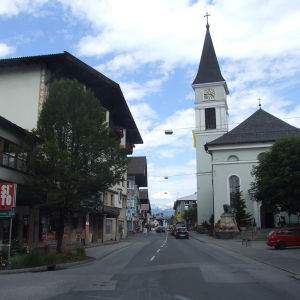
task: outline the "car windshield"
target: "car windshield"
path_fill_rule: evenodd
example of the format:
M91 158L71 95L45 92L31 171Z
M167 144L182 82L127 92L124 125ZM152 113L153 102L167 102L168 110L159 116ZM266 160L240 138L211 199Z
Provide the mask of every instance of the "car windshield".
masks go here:
M187 229L186 227L180 227L178 228L177 228L179 232L183 232L188 230Z
M267 235L269 236L273 234L274 232L274 230L273 230Z

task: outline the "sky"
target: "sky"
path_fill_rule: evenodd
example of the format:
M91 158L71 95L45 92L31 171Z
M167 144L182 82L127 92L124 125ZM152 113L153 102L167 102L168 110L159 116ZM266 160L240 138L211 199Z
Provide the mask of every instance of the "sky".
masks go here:
M229 128L232 129L252 114L259 108L257 98L261 98L262 108L268 112L296 127L300 128L300 107L299 102L300 84L300 0L217 0L211 1L197 0L28 0L0 0L0 59L8 58L60 53L67 51L119 84L142 136L144 143L135 147L133 156L147 156L148 168L148 189L151 204L172 205L176 199L196 193L196 153L193 143L192 131L195 127L194 92L191 85L197 73L206 31L206 11L209 15L210 31L222 74L227 83L230 93L228 97L229 115ZM173 129L173 135L164 135L166 129Z

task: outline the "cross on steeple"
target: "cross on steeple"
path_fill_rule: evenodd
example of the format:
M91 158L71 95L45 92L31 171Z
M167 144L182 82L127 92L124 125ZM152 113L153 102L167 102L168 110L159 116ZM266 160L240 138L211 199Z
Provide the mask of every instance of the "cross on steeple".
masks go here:
M209 28L208 19L209 16L211 16L210 13L209 15L207 11L206 14L204 17L207 17L207 23L206 27Z
M261 103L260 102L262 100L259 96L259 99L256 99L259 101L259 107L261 107Z

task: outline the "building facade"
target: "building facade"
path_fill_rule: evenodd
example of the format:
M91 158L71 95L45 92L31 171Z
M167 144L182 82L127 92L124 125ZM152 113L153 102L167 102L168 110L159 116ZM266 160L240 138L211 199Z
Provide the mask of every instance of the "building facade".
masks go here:
M0 152L0 166L1 170L0 179L3 183L10 182L18 184L16 217L14 221L28 223L28 233L26 234L28 243L31 248L41 246L46 233L55 232L58 227L58 216L56 212L52 212L44 204L44 198L39 203L31 199L26 199L22 202L18 199L20 190L25 189L25 184L21 177L26 175L26 170L22 170L22 157L13 158L13 151L6 147L10 143L19 146L22 142L15 132L20 134L20 130L35 128L44 102L51 84L55 79L66 78L72 79L76 78L85 88L93 91L105 113L105 119L108 124L110 137L118 139L121 146L127 148L128 154L132 154L134 145L143 143L142 139L119 85L66 51L64 53L49 55L4 59L0 60L0 95L1 115L4 121L0 134L1 145ZM87 234L92 234L92 242L105 242L112 239L119 240L121 231L125 237L127 232L126 210L127 188L125 180L103 192L102 199L103 205L88 212L84 211L75 211L69 214L65 224L65 232L69 232L72 241L80 239L87 243L88 239ZM0 219L0 232L6 231L6 219ZM5 126L9 123L10 134ZM20 229L16 233L20 233L22 225L18 225Z
M251 175L252 168L279 137L293 135L300 135L300 130L278 119L260 108L252 115L228 133L228 115L227 96L229 92L226 82L221 73L209 30L208 23L198 72L192 86L195 92L196 146L197 172L197 196L198 224L208 220L213 216L216 222L222 213L224 204L232 204L233 193L238 190L243 191L243 195L246 201L247 211L252 214L258 227L267 228L276 226L276 216L264 210L260 203L251 200L251 190L250 183L254 181ZM292 221L296 221L296 216L293 216Z

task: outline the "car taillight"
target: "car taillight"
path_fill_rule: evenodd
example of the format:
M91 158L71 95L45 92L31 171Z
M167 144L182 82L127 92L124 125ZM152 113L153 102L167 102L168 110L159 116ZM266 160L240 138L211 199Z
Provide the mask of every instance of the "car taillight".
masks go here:
M271 239L274 239L274 236L271 236Z
M177 229L177 234L179 232Z
M188 231L187 232L188 234Z

